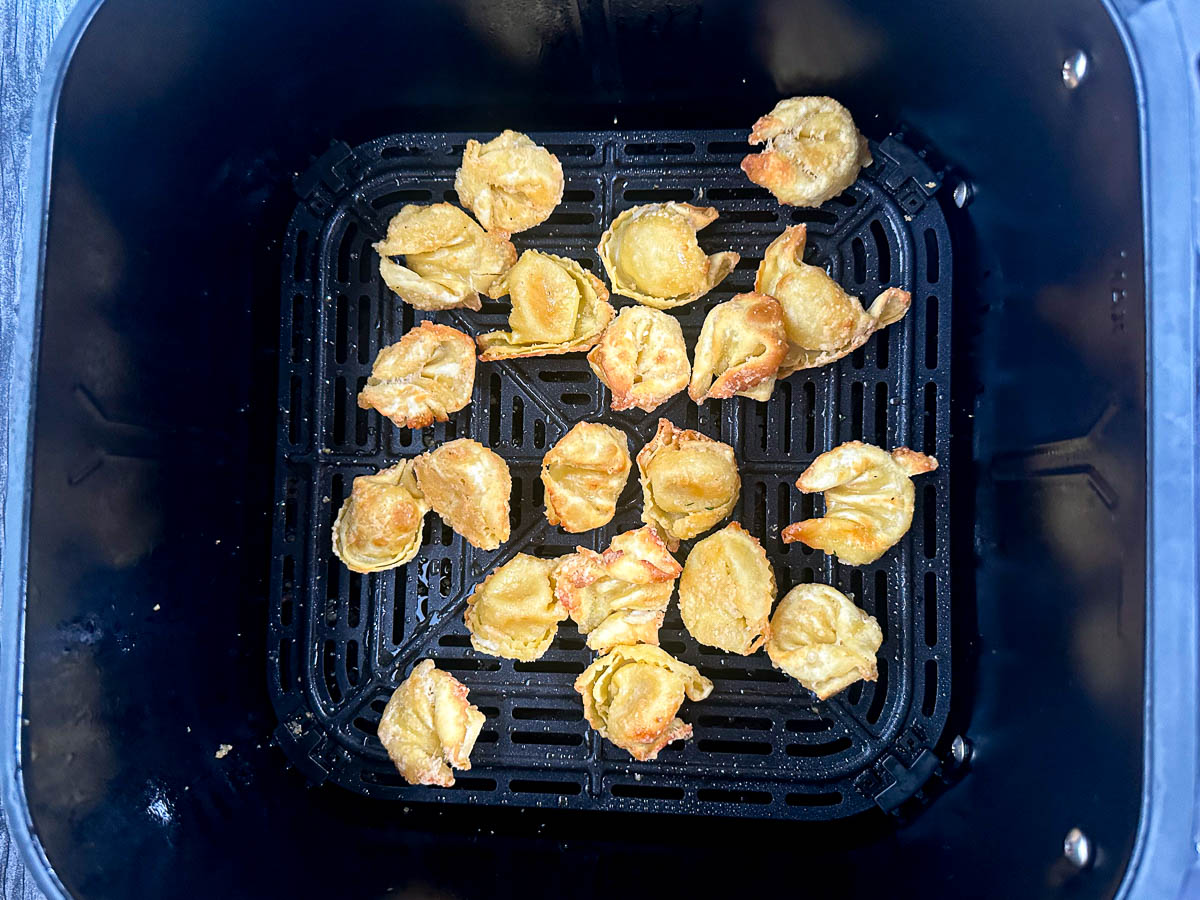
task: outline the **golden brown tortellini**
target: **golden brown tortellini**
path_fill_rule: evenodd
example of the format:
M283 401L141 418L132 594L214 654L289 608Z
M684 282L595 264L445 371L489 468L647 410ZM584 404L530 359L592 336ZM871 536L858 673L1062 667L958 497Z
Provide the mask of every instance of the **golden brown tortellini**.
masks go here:
M836 555L839 560L850 565L864 565L874 562L901 539L911 526L915 502L915 491L910 477L935 470L938 464L936 458L901 447L889 453L878 447L852 440L822 454L801 474L795 485L804 493L825 492L825 516L790 524L782 532L784 542L800 542Z
M875 681L878 676L876 656L882 641L882 631L876 620L857 607L850 599L833 587L822 584L801 584L790 590L780 602L772 617L766 649L772 663L824 700L860 680Z
M849 112L839 102L827 97L796 97L780 101L773 110L755 123L749 138L749 144L767 144L761 153L746 155L740 166L751 181L769 190L782 203L795 206L815 207L836 196L855 182L862 167L871 164L872 160L866 141L857 129Z
M383 571L405 564L415 557L421 545L423 516L429 507L413 475L413 460L408 460L372 475L359 476L354 479L350 495L339 510L332 531L332 547L335 554L351 571L362 573Z
M517 260L516 248L505 236L488 233L465 213L447 202L427 206L406 205L389 223L386 239L373 245L380 256L379 271L388 287L413 307L424 310L442 310L461 307L477 310L481 309L480 292L497 298L496 284ZM404 266L394 262L390 257L405 256Z
M566 532L577 533L600 527L612 519L632 465L626 435L615 427L597 423L579 422L544 455L541 471L547 518L551 525L560 525Z
M509 293L512 305L508 332L491 332L477 337L481 360L551 355L587 350L595 345L613 317L613 310L608 301L609 293L601 281L573 260L534 250L526 250L497 287L500 295Z
M659 632L681 568L653 528L644 527L615 536L602 555L580 546L575 553L559 559L553 575L556 595L566 608L581 634L587 635L587 647L603 653L616 646L643 643L657 645Z
M902 319L908 311L911 301L910 293L897 288L888 288L880 294L865 312L860 300L844 291L822 268L803 263L807 227L799 225L787 228L768 248L756 274L755 290L773 296L781 305L789 348L779 368L779 378L798 370L822 366L848 355L860 347L877 331Z
M659 310L643 306L622 308L597 345L586 357L597 378L608 387L612 395L611 408L618 411L635 408L650 412L687 386L690 375L690 366L682 330L677 319Z
M485 721L485 715L467 700L468 689L450 674L436 669L432 660L426 659L416 666L409 677L392 694L382 714L377 733L391 760L408 783L414 785L454 786L452 767L468 771L471 767L469 756Z
M660 419L654 438L641 449L636 458L643 495L642 520L656 528L669 548L674 551L680 543L706 531L730 513L739 498L741 483L733 447L692 430L677 429L669 420Z
M750 655L762 645L768 633L770 611L776 597L776 583L773 570L759 541L735 522L698 542L692 549L683 568L679 586L679 609L684 624L690 634L701 643L741 655Z
M736 252L723 252L707 256L699 246L696 233L719 217L716 208L669 202L634 207L620 213L603 235L598 250L615 292L651 307L664 309L682 306L698 299L722 281L736 266L740 258Z
M531 228L547 219L562 199L564 180L561 164L553 154L522 133L506 130L486 144L468 139L463 155L462 163L456 174L455 188L462 202L489 232L515 233Z
M463 409L470 401L476 366L474 342L470 336L448 326L424 322L404 335L401 340L380 350L374 362L371 374L357 400L359 408L376 410L401 428L424 428L436 421L447 422L449 413Z
M714 685L694 667L677 660L656 646L641 644L636 646L619 646L593 662L575 681L575 689L582 697L586 719L601 735L639 760L654 760L662 748L673 741L690 739L693 727L676 717L685 696L694 701L704 700L711 692Z
M550 646L558 629L558 623L567 618L567 610L554 594L550 575L556 563L519 552L513 559L496 569L480 584L469 598L464 620L473 646L479 652L522 661L531 661L540 658Z
M710 398L723 399L741 395L759 401L766 401L774 388L777 372L788 346L782 310L774 298L758 293L744 293L714 307L706 316L695 349L695 358L688 395L699 404Z
M508 466L503 458L474 440L464 438L448 442L416 459L414 466L416 481L432 509L440 515L453 530L480 549L493 550L509 539L510 530L510 498L512 483Z

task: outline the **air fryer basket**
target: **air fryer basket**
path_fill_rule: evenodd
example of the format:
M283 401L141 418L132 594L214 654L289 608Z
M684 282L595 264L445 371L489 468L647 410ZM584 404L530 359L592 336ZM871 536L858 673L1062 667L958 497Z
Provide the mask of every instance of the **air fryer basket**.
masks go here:
M356 2L81 0L50 63L35 116L22 292L14 320L0 602L0 722L5 816L40 886L51 896L577 897L835 889L839 896L1171 897L1197 867L1193 822L1200 719L1196 569L1196 96L1197 23L1173 0L980 0L918 5L879 0L363 0ZM587 655L568 626L538 673L472 653L453 602L499 558L463 550L431 523L423 559L397 575L356 579L329 563L327 525L353 475L446 438L448 425L407 436L352 402L375 349L414 322L377 281L367 243L402 202L444 197L462 137L519 128L557 144L572 184L559 219L515 242L590 256L605 219L644 192L685 190L723 213L700 243L747 254L720 297L749 284L752 258L792 219L734 169L749 125L783 96L834 95L880 152L846 203L831 202L812 221L813 257L859 294L902 279L916 308L852 358L784 382L768 404L673 402L664 414L737 444L748 483L737 517L764 534L782 583L830 579L888 621L887 680L822 705L757 661L705 655L678 627L664 637L716 676L720 696L684 707L697 737L643 767L584 730L567 684ZM920 510L906 541L861 576L777 539L777 527L809 507L789 484L814 452L858 431L868 438L932 448L946 469L915 480ZM578 542L542 525L535 475L542 448L578 417L618 420L592 386L578 358L481 365L473 403L447 424L497 446L522 481L516 538L559 553ZM396 783L371 735L378 701L420 653L452 666L494 716L458 791L419 791ZM923 217L937 216L938 283L926 282ZM446 320L476 331L500 323L500 306ZM656 416L618 418L636 450ZM1093 852L1082 869L1063 853L1073 828ZM636 496L613 529L635 524Z
M280 410L269 655L272 696L281 720L276 736L304 773L366 794L419 801L717 813L726 815L817 819L846 817L876 804L890 812L921 790L940 765L934 752L947 717L951 692L949 422L951 251L945 221L935 198L941 178L896 135L872 147L875 162L854 186L820 210L783 207L737 168L747 149L744 132L604 132L534 134L564 162L565 199L545 224L515 237L518 245L567 255L600 273L596 245L615 215L637 203L674 201L716 205L721 215L700 237L706 249L736 248L743 256L737 270L706 298L679 311L685 337L693 346L707 310L752 286L765 246L789 224L807 224L808 257L868 302L885 287L901 286L915 297L909 316L840 363L782 379L766 404L741 398L698 405L682 393L652 413L609 411L609 396L580 354L480 364L471 405L430 430L401 429L354 403L378 351L428 316L399 301L383 284L372 244L404 203L454 201L453 178L468 134L401 134L350 149L338 144L296 182L301 201L288 227L282 271ZM576 536L546 523L539 474L542 455L577 421L604 421L627 433L634 451L651 439L660 416L729 443L736 448L743 487L733 517L762 539L782 591L818 579L857 597L885 629L877 682L859 684L823 703L771 665L764 652L741 658L700 645L686 633L673 604L661 633L662 647L714 679L714 694L689 709L695 740L667 746L657 761L636 763L587 727L573 682L595 655L568 621L542 659L524 664L473 651L461 618L466 598L488 572L521 551L556 557L580 544L602 550L614 534L640 526L641 492L634 473L609 526ZM403 568L364 576L348 572L330 549L331 524L354 478L464 435L504 455L513 471L512 540L495 552L478 551L430 516L419 557ZM830 555L780 541L781 527L812 514L815 499L798 494L793 481L816 455L848 439L937 454L944 465L918 483L915 527L900 545L870 567L841 566ZM375 736L379 715L395 686L424 657L460 677L488 718L467 773L450 789L406 786ZM473 334L505 327L509 302L437 316Z

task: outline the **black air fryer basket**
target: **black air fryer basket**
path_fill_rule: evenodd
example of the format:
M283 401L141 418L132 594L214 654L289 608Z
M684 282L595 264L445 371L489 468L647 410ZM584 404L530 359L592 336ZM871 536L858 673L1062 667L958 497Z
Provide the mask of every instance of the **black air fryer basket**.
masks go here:
M211 896L467 897L821 890L876 896L1176 897L1192 885L1197 708L1195 362L1197 107L1195 15L1173 0L912 6L879 2L440 2L284 5L217 0L180 6L113 0L84 3L63 31L36 117L30 217L11 406L0 637L8 823L44 891L56 897ZM464 141L506 128L527 132L563 161L565 198L547 222L514 238L516 246L560 253L603 275L595 245L616 214L636 204L673 200L717 207L701 247L741 253L739 267L704 299L677 312L690 348L708 308L750 288L766 245L788 225L807 225L807 258L861 298L895 285L912 293L910 313L844 360L782 380L768 402L671 400L652 414L618 412L580 354L480 364L470 405L427 430L403 430L354 403L378 351L427 318L476 334L505 327L508 301L429 315L400 302L381 282L372 245L404 204L449 201ZM572 681L595 656L569 621L542 659L526 664L474 652L461 619L467 594L517 551L555 557L640 525L636 472L609 526L574 536L546 523L539 471L542 455L577 421L608 422L641 448L662 417L734 445L744 486L732 517L761 539L781 590L812 580L838 586L882 624L879 677L821 702L758 655L738 657L698 645L670 607L661 646L714 680L713 696L682 708L695 736L639 763L588 728ZM417 559L388 573L352 574L331 554L330 526L354 478L464 436L503 455L513 471L511 541L481 552L429 515ZM821 506L792 485L817 454L852 438L936 455L941 467L918 478L912 531L876 564L852 568L778 534ZM750 125L782 96L828 93L850 108L876 160L849 190L815 210L783 206L739 171ZM424 658L461 679L488 720L454 788L411 787L400 778L374 734L387 697Z
M481 364L471 404L446 423L424 431L401 429L353 403L380 348L400 339L418 317L450 321L472 334L506 327L509 301L487 301L481 313L415 314L383 285L372 246L404 203L454 200L453 179L468 135L398 135L358 147L335 146L298 182L301 202L288 228L284 251L279 433L269 648L278 740L304 773L366 794L421 801L711 813L769 818L839 819L877 804L890 812L915 794L939 766L934 751L949 712L950 687L950 466L921 479L915 537L871 567L838 566L822 552L780 541L780 529L814 508L791 484L815 455L846 439L917 448L949 460L950 240L935 194L940 178L895 135L873 149L876 162L856 185L821 210L783 208L739 171L746 135L734 132L578 132L534 135L565 162L565 198L546 223L517 237L521 246L565 254L600 273L596 243L616 214L640 202L720 203L721 217L703 233L706 245L738 247L744 258L737 271L678 317L692 347L707 309L752 286L765 246L788 224L807 223L809 256L866 297L899 285L917 297L908 317L841 365L806 371L784 381L767 404L740 399L697 405L682 393L653 413L609 411L610 399L581 354ZM780 586L821 580L862 599L886 630L876 683L861 683L831 703L819 703L760 654L741 658L695 643L671 606L661 646L713 679L718 689L690 715L696 740L665 747L658 761L638 764L587 727L573 681L596 656L566 623L547 654L533 663L499 659L473 651L461 618L467 596L487 573L520 551L556 557L582 544L603 551L612 536L640 525L640 487L632 477L610 526L574 536L546 523L539 473L543 454L577 421L603 421L625 431L635 449L652 439L660 415L737 447L743 494L731 517L762 538ZM501 452L513 470L512 539L497 551L479 551L438 521L428 521L420 558L402 569L366 576L348 572L331 551L330 528L354 478L464 435ZM426 658L463 679L488 717L469 776L457 776L454 789L409 788L398 775L374 733L386 700L416 662Z

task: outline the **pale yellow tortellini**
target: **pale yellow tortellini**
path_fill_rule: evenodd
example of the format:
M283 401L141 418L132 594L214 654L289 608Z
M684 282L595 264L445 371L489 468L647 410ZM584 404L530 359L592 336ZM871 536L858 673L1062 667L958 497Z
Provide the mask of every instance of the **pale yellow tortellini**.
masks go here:
M556 562L518 552L513 559L493 571L476 589L468 599L464 619L473 646L478 652L523 661L531 661L540 658L550 646L557 632L558 623L567 618L567 610L554 594L550 577Z
M795 485L804 493L825 492L825 516L791 524L782 531L783 540L788 543L798 541L836 555L841 562L853 565L864 565L874 562L899 541L910 528L915 507L915 491L910 477L935 470L938 464L936 458L901 447L889 453L881 448L858 441L850 441L822 454L802 473Z
M612 519L632 465L626 436L617 428L599 423L579 422L544 455L541 471L547 518L551 525L560 525L566 532L577 533L600 527Z
M877 621L856 606L849 598L833 587L822 584L801 584L788 591L772 615L766 649L772 663L824 700L846 688L858 680L875 681L878 676L876 657L882 642L882 631Z
M432 509L456 532L480 549L493 550L509 539L510 530L510 498L512 483L509 467L503 458L474 440L464 438L448 442L416 459L414 466L416 481Z
M382 349L375 359L370 377L357 399L360 408L376 410L401 428L424 428L436 421L447 421L449 413L463 409L470 401L476 366L474 341L469 335L445 325L423 322L403 336L401 340Z
M547 219L561 200L564 187L563 170L557 157L522 133L506 130L486 144L472 139L467 141L461 165L456 174L455 189L461 201L489 232L514 233L531 228Z
M635 646L618 646L592 663L575 681L575 690L582 696L585 717L590 725L615 745L627 751L637 760L653 760L664 746L674 741L690 739L693 727L679 719L677 713L685 698L697 701L705 699L712 692L713 684L694 667L677 660L656 646L640 644Z
M678 548L680 541L689 539L708 530L730 513L739 498L741 483L733 447L695 431L676 428L669 420L660 419L654 438L641 449L636 458L643 495L642 520L657 529L671 551Z
M690 365L681 326L673 316L647 306L631 306L621 310L587 358L592 370L611 392L611 408L618 411L636 407L648 413L686 387L690 376Z
M615 292L648 306L660 309L679 307L697 300L723 280L736 266L740 258L736 252L723 252L707 256L699 246L696 233L718 218L717 209L710 207L698 207L685 203L670 202L633 207L622 212L602 235L598 251Z
M848 355L860 347L877 331L902 319L910 308L911 294L898 288L888 288L878 295L868 310L864 310L859 299L847 293L820 267L803 263L807 227L799 225L787 228L768 248L756 274L755 290L776 298L782 309L788 344L788 348L779 370L779 378L798 370L822 366Z
M354 479L350 495L341 506L332 529L332 547L335 554L351 571L362 573L379 572L405 564L415 557L421 545L423 517L429 506L413 475L413 460L408 460L372 475L359 476Z
M601 281L573 260L534 250L527 250L497 286L498 296L509 293L512 306L508 322L510 330L486 333L477 338L482 360L550 355L587 350L595 345L613 317L613 310L608 301L609 293Z
M658 635L681 568L653 528L645 526L616 536L602 554L580 546L576 552L558 560L553 576L556 595L566 608L581 633L587 636L587 647L603 653L618 645L659 644Z
M836 196L855 182L861 168L873 163L866 140L858 131L849 112L832 98L808 96L781 100L772 111L755 122L749 138L749 144L767 144L761 153L746 155L740 166L751 181L768 189L782 203L796 206L815 207Z
M395 766L409 784L451 787L455 781L451 768L469 770L471 765L469 757L485 721L485 715L467 700L468 689L450 674L436 669L432 660L426 659L415 666L411 674L394 692L385 707L378 728L378 736Z
M741 655L749 655L761 647L769 632L770 611L776 597L776 583L773 569L757 539L735 522L698 542L692 549L684 565L679 586L679 607L682 620L689 633L700 643Z
M497 283L517 260L516 248L505 236L490 234L461 210L447 203L438 203L427 206L407 205L390 220L386 238L373 246L380 255L379 271L388 287L414 308L425 310L442 310L461 307L477 310L481 309L480 292L494 298ZM394 262L390 257L405 256L404 266Z
M774 298L758 293L744 293L714 307L706 316L696 346L689 395L697 404L711 398L720 399L741 396L760 401L766 401L773 391L778 370L788 346L781 306Z

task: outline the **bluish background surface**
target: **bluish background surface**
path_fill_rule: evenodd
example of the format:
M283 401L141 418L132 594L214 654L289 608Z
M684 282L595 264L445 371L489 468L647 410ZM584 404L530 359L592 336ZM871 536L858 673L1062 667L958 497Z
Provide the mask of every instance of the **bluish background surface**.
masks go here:
M22 255L21 240L26 197L30 136L34 101L48 50L75 0L0 0L0 421L7 422L9 411L9 387L12 369L12 336ZM5 900L42 897L11 842L2 809L0 812L0 884ZM0 508L4 500L4 477L7 467L6 428L0 428Z

